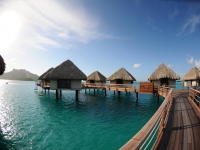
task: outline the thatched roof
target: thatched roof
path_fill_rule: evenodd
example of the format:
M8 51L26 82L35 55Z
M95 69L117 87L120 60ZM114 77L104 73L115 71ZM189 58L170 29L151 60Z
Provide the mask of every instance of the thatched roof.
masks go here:
M152 73L148 79L149 80L158 80L162 78L166 78L170 79L179 80L180 78L180 76L178 75L172 70L168 67L162 63L159 67L158 65L158 68Z
M45 76L46 75L55 68L51 68L49 69L41 75L38 79L38 80L42 80L46 78L44 78Z
M0 75L2 75L4 73L6 64L5 64L4 60L1 56L0 54Z
M113 74L108 78L107 77L107 81L110 81L118 79L127 80L132 81L136 81L136 80L128 71L123 68L121 68Z
M87 78L85 74L71 61L69 60L67 60L65 61L54 69L48 73L47 74L44 78L47 79L75 79L86 80Z
M94 72L87 77L87 81L93 80L96 81L106 81L106 77L99 72L97 71Z
M182 80L193 80L200 79L200 70L196 67L195 66L193 67L189 70L190 71L186 73L182 78Z

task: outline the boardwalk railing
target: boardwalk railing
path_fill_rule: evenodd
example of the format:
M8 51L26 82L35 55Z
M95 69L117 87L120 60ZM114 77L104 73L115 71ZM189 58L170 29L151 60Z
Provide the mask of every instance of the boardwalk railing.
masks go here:
M200 91L195 89L190 88L189 90L189 94L188 98L190 102L194 108L198 113L200 116Z
M164 97L166 97L169 92L171 88L167 86L162 86L158 87L158 94Z
M168 119L169 113L170 107L171 109L172 95L172 89L170 89L165 99L162 104L156 112L152 117L140 131L121 148L121 150L136 149L145 149L149 147L149 145L154 145L155 147L157 143L158 143L162 136L163 132L162 132L166 125ZM153 144L152 142L156 135L157 134L156 140ZM169 90L164 90L167 91Z

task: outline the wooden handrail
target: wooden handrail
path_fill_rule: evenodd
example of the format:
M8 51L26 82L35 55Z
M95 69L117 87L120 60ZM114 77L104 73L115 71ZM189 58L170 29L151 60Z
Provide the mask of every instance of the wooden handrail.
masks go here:
M197 90L190 88L189 91L188 99L197 113L200 117L200 91L198 90Z
M172 90L171 88L167 96L160 107L159 108L152 117L140 131L132 138L122 147L120 148L121 150L136 149L140 149L141 146L151 132L154 127L161 116L163 112L166 108L166 105L167 107L169 101L170 101Z

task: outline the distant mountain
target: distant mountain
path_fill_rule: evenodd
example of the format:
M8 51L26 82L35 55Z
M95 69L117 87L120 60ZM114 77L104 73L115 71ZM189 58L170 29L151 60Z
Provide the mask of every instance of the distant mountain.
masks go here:
M20 80L31 81L35 81L37 80L39 76L35 74L31 73L30 72L25 70L26 69L13 69L12 71L5 73L4 74L0 76L0 79L16 80Z

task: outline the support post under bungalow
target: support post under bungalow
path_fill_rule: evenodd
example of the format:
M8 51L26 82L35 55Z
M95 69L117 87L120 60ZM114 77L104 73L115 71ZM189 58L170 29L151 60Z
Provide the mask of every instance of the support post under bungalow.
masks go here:
M78 100L78 91L77 89L75 93L76 99L77 102Z
M58 101L58 90L56 88L56 98Z
M120 91L118 91L118 96L120 99Z
M106 89L104 89L104 95L106 98Z
M95 94L95 88L94 90L94 96Z
M60 90L60 97L62 97L62 90Z
M85 95L86 93L86 87L85 89Z
M115 89L114 91L114 96L115 94Z
M157 92L157 102L159 102L159 94Z
M46 93L46 87L45 89L45 95Z
M136 101L138 101L138 92L136 92Z

